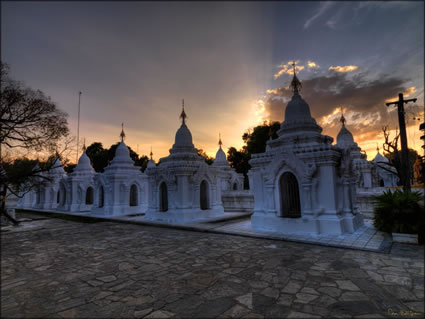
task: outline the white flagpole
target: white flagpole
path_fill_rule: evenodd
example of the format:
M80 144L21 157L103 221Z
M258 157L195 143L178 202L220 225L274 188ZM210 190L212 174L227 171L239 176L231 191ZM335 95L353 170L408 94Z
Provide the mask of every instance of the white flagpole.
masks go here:
M77 135L77 146L76 159L76 163L78 163L79 144L79 135L80 119L80 106L81 96L82 92L80 91L79 90L79 94L78 109L78 118Z

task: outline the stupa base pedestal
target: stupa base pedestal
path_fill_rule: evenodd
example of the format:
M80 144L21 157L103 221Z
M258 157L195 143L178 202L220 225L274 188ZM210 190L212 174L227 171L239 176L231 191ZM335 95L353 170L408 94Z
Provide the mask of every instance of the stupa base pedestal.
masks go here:
M214 218L219 217L224 215L224 210L221 206L221 208L217 208L204 210L198 209L177 209L169 210L165 212L151 211L146 212L145 219L149 220L165 222L170 223L189 223L198 220L203 219Z
M334 216L324 215L317 217L312 216L296 218L289 218L279 217L274 214L259 212L255 212L251 217L252 226L255 230L264 231L271 231L286 234L292 234L296 233L305 234L313 234L317 235L322 234L333 234L340 235L354 232L363 225L363 218L361 214L354 215L350 214L345 216Z

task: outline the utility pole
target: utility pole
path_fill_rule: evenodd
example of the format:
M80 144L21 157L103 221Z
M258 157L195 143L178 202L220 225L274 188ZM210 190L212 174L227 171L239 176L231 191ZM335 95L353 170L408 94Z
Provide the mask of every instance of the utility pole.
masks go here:
M386 103L387 106L393 105L397 105L398 109L398 114L400 133L401 143L402 159L402 163L403 184L403 191L410 191L410 168L408 156L408 150L406 128L405 123L404 104L410 102L416 102L417 98L404 100L402 93L399 93L399 100L395 102Z

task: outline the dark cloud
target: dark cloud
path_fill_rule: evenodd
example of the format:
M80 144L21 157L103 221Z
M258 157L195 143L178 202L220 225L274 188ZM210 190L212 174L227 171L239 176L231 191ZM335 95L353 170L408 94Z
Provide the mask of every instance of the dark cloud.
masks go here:
M336 108L344 107L344 112L353 114L347 125L354 135L364 134L360 139L364 141L366 137L378 137L381 131L383 125L390 125L393 121L388 112L388 108L385 104L386 100L396 96L400 92L404 92L407 88L405 79L384 75L380 75L376 80L367 80L368 73L360 73L353 76L349 76L344 73L330 73L330 74L316 77L302 81L302 89L301 94L304 100L310 105L310 109L313 117L318 121L324 116L332 114ZM265 106L266 110L270 115L270 120L282 121L284 118L284 110L288 101L292 95L292 89L289 87L283 87L273 90L269 90ZM322 125L325 133L335 137L340 127L338 119L334 119Z

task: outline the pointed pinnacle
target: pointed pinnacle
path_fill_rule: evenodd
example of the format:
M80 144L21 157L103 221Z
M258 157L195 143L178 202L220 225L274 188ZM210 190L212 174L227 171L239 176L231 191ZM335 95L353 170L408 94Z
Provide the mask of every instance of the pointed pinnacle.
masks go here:
M120 134L121 140L121 142L124 142L125 135L124 130L124 126L122 122L122 130Z
M182 123L184 124L185 122L185 118L186 120L187 116L184 110L184 99L182 99L182 111L180 115L180 119L182 119Z

